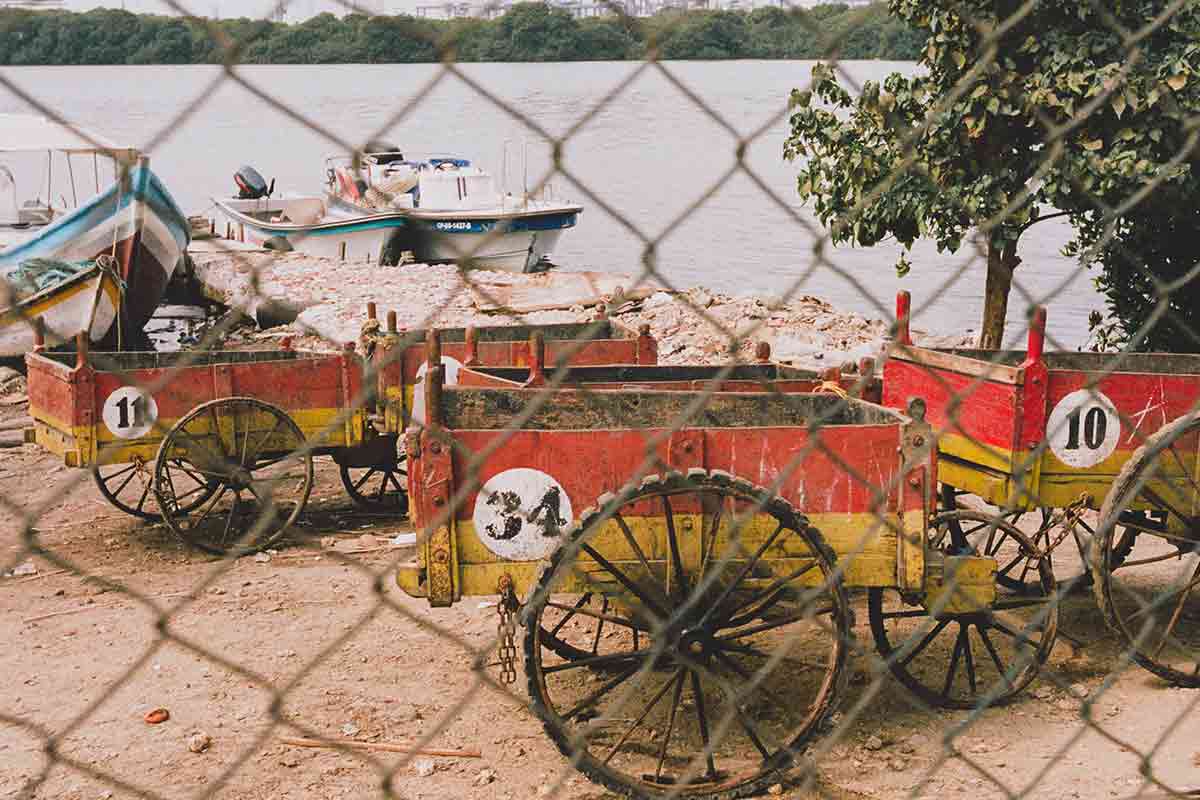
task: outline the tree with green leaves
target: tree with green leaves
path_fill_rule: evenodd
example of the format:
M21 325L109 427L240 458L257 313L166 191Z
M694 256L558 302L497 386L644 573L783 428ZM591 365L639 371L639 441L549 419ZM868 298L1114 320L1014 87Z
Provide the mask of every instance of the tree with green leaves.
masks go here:
M970 237L986 257L985 305L979 344L987 348L1001 347L1011 281L1022 262L1019 246L1024 231L1050 217L1068 215L1078 235L1074 250L1085 257L1113 238L1111 232L1141 189L1183 187L1194 164L1194 125L1200 80L1200 4L1150 0L1019 2L1015 0L889 0L890 13L925 36L920 72L865 83L856 97L840 83L829 64L816 64L810 89L793 91L791 129L784 156L801 162L797 189L831 231L832 240L870 246L892 237L908 248L919 238L932 238L940 251L957 252Z

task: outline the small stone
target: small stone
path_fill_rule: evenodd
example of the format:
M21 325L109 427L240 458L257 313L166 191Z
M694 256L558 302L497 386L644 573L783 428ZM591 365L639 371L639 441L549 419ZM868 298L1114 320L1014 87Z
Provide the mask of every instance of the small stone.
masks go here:
M255 554L254 561L258 563L269 563L271 560L271 555L266 552L260 552Z
M1075 683L1070 688L1071 694L1080 699L1087 698L1090 692L1088 687L1081 683Z
M214 595L222 595L226 594L226 590L223 588L218 586L210 587L210 593Z
M148 724L156 725L165 722L170 719L170 712L165 708L156 708L146 713L143 720Z
M908 764L905 759L898 757L893 757L888 760L888 767L892 770L898 772L904 771L908 768Z
M207 751L210 747L212 743L211 737L206 734L200 733L196 733L189 737L188 742L188 748L190 752L199 754Z
M29 576L38 574L38 569L32 560L27 560L13 569L11 573L13 577Z
M484 768L479 771L474 780L474 785L479 786L484 786L493 783L496 779L496 772L490 768Z
M428 777L434 774L436 770L436 766L433 759L418 759L413 763L412 768L413 773L420 777Z
M356 736L360 731L359 726L352 722L348 722L341 727L342 734L348 737Z
M878 751L884 748L884 742L879 736L872 735L865 741L864 748L870 751Z
M778 796L782 795L783 791L783 786L780 784L774 784L768 788L768 793L773 796Z

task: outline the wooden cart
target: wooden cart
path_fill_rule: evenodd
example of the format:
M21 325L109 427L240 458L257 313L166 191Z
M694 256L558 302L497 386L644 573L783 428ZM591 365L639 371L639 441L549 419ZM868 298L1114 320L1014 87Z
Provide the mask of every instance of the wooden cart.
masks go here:
M385 442L368 452L345 453L338 457L343 485L354 502L366 510L404 515L408 509L406 457L399 438L411 424L424 422L424 380L430 330L398 330L396 312L388 312L385 329L378 320L375 303L369 303L361 348L371 367L373 425ZM547 355L554 363L649 365L657 363L657 344L646 325L637 333L613 321L601 320L591 323L571 323L536 326L518 325L437 329L435 337L440 347L440 362L445 368L445 382L452 386L465 366L519 367L530 363L530 343L535 334L546 342Z
M1016 599L996 590L994 558L928 552L925 524L933 504L934 456L920 401L913 401L907 415L833 393L662 391L643 379L609 389L588 388L444 386L436 360L430 369L428 426L408 434L414 519L422 536L417 559L397 572L401 588L439 608L475 595L500 595L502 677L516 678L514 615L523 621L524 670L533 708L556 745L585 775L620 794L642 797L734 797L773 784L837 704L853 634L848 588L867 588L870 620L881 652L908 682L942 705L968 707L1007 700L1028 684L1053 644L1056 626L1053 577L1044 564L1042 596ZM958 622L964 632L951 651L929 646L937 633Z
M35 425L26 438L61 456L67 466L90 469L103 495L117 508L140 518L163 518L170 528L191 544L210 552L249 552L276 542L302 511L313 485L313 455L371 451L372 439L363 400L361 363L354 353L317 354L289 350L232 352L155 353L151 352L91 353L81 338L76 354L34 352L27 355L29 408Z
M898 330L893 351L884 366L884 405L899 407L915 394L925 399L938 442L938 471L945 513L940 518L933 548L995 555L1000 561L999 580L1016 591L1026 590L1032 566L1012 546L1017 525L1034 516L1036 548L1049 554L1065 540L1076 542L1087 569L1079 582L1090 579L1107 620L1124 638L1138 663L1179 685L1200 686L1200 601L1193 591L1200 578L1200 481L1197 474L1200 437L1200 355L1044 352L1045 309L1035 310L1025 352L916 348L908 334L909 297L902 292L897 301ZM958 497L973 494L995 508L989 513L963 508ZM1100 510L1094 529L1088 510Z

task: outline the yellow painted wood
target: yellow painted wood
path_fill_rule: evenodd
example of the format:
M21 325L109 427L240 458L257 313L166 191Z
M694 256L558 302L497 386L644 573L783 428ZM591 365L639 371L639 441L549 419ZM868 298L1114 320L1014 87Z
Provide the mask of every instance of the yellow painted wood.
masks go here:
M150 433L138 439L126 440L114 436L103 423L98 409L95 426L73 426L45 414L37 414L34 426L36 443L51 453L63 456L67 466L87 467L95 463L104 464L127 463L139 458L150 461L155 458L161 441L179 420L175 419L159 419ZM357 409L347 416L349 424L338 424L340 408L308 409L289 414L301 430L309 444L315 447L336 447L355 446L362 443L366 427L366 410ZM249 425L253 433L263 434L274 428L275 419L266 413L255 412L248 421L243 414L237 422L238 442ZM210 419L202 416L193 423L194 437L201 441L214 435ZM263 442L266 450L292 447L290 438L282 432ZM227 452L234 452L232 422L222 421L221 439ZM95 441L96 453L80 444L90 440Z
M993 558L969 556L947 556L931 562L926 587L925 607L946 614L961 614L974 613L985 610L995 603L997 563Z
M897 579L898 542L894 515L856 514L809 514L809 520L836 552L848 586L895 586ZM674 515L685 573L697 574L702 556L702 541L713 542L713 558L724 558L728 564L744 563L774 531L778 524L769 515L757 515L734 536L729 517L724 517L716 538L699 536L709 522L700 515ZM458 591L463 596L495 594L496 581L505 571L513 575L519 594L528 589L523 576L532 573L520 565L532 565L533 574L539 562L506 562L488 550L476 534L471 520L457 522L455 540L459 572ZM673 579L665 518L623 516L656 576L668 583ZM627 566L632 573L644 571L617 524L611 520L589 538L588 543L613 564ZM765 553L775 578L785 573L790 563L803 564L811 554L805 542L793 535L776 542ZM904 523L921 531L921 511L909 513ZM912 557L917 576L923 571L923 553L919 549ZM819 583L819 570L805 575L798 584ZM580 554L580 570L593 563L585 554Z

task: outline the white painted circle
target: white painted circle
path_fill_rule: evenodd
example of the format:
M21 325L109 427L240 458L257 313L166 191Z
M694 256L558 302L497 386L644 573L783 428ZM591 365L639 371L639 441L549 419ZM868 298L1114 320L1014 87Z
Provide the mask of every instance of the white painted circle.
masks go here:
M559 542L560 534L573 520L570 499L564 489L553 477L539 470L527 468L513 468L498 474L487 481L478 493L473 514L476 536L492 552L504 559L518 561L536 560L548 556Z
M426 411L424 379L428 369L428 362L423 362L416 373L412 404L412 420L421 424L426 423ZM458 375L463 366L461 362L449 356L441 356L441 363L445 369L444 385L456 385L458 381Z
M137 387L124 386L111 393L105 401L102 412L102 418L105 425L112 434L122 439L135 439L146 435L153 427L158 418L157 404L152 395Z
M1121 433L1121 420L1111 400L1098 391L1083 389L1068 394L1057 403L1049 416L1047 429L1051 450L1063 463L1073 467L1086 468L1101 463L1115 452Z

